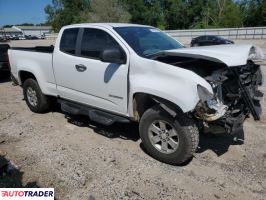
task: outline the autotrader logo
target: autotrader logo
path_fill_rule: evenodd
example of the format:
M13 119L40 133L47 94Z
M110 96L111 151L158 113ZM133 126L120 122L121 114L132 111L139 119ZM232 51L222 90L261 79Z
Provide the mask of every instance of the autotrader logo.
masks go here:
M42 200L54 200L54 188L0 188L0 194L1 200L37 200L35 199Z

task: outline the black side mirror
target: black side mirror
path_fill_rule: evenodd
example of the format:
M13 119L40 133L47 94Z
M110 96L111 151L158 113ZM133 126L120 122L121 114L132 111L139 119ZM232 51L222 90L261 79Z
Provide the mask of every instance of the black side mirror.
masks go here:
M109 48L104 50L103 50L101 54L100 59L103 62L119 64L125 64L126 62L126 54L119 48Z

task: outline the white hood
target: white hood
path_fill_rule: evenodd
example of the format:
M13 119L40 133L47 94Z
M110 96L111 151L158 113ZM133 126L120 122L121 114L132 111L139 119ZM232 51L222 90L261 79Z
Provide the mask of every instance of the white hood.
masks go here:
M160 53L170 55L174 55L186 57L200 58L210 60L216 62L225 63L228 67L235 66L245 65L247 62L247 60L252 60L256 61L258 60L262 60L264 56L262 50L259 48L252 45L237 45L231 44L233 45L217 45L213 46L195 47L178 49L165 51Z

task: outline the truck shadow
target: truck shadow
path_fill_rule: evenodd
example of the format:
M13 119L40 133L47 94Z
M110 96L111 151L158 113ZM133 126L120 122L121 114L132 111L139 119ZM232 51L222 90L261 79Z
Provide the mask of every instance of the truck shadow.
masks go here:
M65 114L65 117L68 121L70 123L80 127L86 127L92 129L96 133L104 136L110 138L120 138L126 140L131 140L135 142L141 138L139 137L138 124L136 123L116 123L110 126L105 126L97 123L90 120L85 116L76 116ZM227 152L231 145L242 145L244 142L244 131L242 130L232 135L224 133L225 134L216 135L209 133L200 133L199 145L196 153L202 153L207 150L211 150L218 156L220 156ZM140 146L143 151L147 153L142 143L141 142Z
M242 128L241 130L233 134L227 134L227 133L216 135L209 133L204 133L200 134L199 145L197 151L197 153L202 153L207 150L212 150L218 157L226 153L231 145L240 145L244 144L244 131Z
M138 124L134 123L113 123L115 124L109 126L105 126L95 122L91 121L88 117L84 116L75 116L67 114L65 114L65 117L69 123L81 127L86 127L91 129L96 133L104 136L110 138L119 138L125 140L131 140L135 142L139 140Z
M22 183L23 174L12 162L5 158L5 156L0 155L0 188L39 188L38 184L35 182L29 182L25 184Z
M131 140L135 142L140 139L138 127L138 123L116 123L110 126L105 126L92 121L88 117L84 116L79 116L71 115L64 113L66 118L68 122L79 127L86 127L92 129L96 133L109 138L119 138L125 140ZM229 134L225 133L217 135L210 133L200 133L198 149L197 149L196 153L202 153L206 151L206 150L210 150L214 152L218 157L226 153L231 145L240 145L244 144L244 130L242 129L234 134ZM52 111L62 113L59 105ZM141 142L140 146L143 151L147 153L142 143Z

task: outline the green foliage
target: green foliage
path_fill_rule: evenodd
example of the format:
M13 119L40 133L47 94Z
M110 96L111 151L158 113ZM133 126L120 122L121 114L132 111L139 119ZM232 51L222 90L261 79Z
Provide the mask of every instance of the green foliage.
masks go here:
M118 22L120 23L125 22L125 23L130 21L131 16L127 10L122 2L118 0L91 0L91 7L89 11L86 11L81 15L84 22Z
M129 13L130 11L131 17L131 22L133 23L142 24L146 24L163 28L165 27L164 4L163 6L164 1L162 0L133 0L124 0L124 1L127 6Z
M243 0L239 2L239 5L241 12L243 16L243 22L244 26L265 26L266 24L266 0Z
M218 21L218 26L221 27L240 27L242 24L242 19L241 12L238 6L231 1L227 1L229 2L226 4L225 4L223 13L222 14L219 18Z
M76 1L70 0L52 0L52 5L48 5L45 7L45 11L48 16L48 21L52 26L54 30L54 31L58 32L62 26L74 23L77 23L82 22L83 18L82 20L81 13L82 13L86 11L90 8L90 1L88 0L74 0Z
M47 22L52 25L55 31L59 31L61 27L68 24L84 22L127 22L150 25L164 29L177 29L200 28L238 27L245 26L266 26L266 0L74 0L53 0L51 5L48 5L44 8L47 15Z

